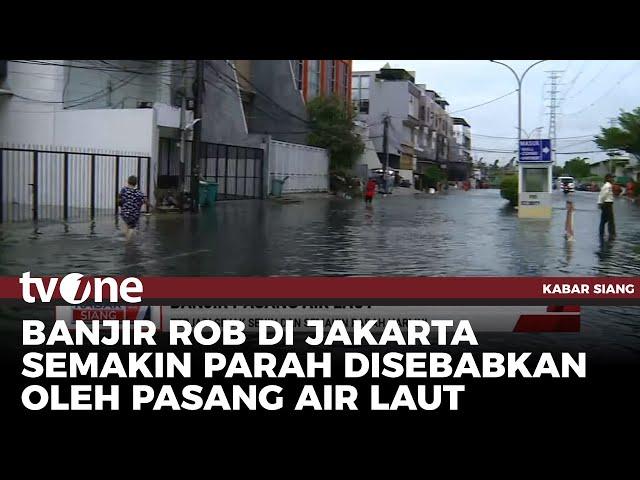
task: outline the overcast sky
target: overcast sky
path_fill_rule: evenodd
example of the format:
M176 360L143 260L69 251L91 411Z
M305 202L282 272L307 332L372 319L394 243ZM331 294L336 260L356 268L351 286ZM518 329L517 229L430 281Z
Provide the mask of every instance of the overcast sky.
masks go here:
M598 134L601 126L608 126L610 117L617 117L621 108L628 111L640 106L640 61L553 60L540 63L528 72L523 83L522 97L523 136L548 138L549 129L548 100L550 85L548 70L563 71L559 80L560 113L557 117L557 152L585 152L599 149L586 135ZM389 61L391 66L416 72L416 82L436 91L450 103L448 109L453 115L465 118L471 126L473 154L475 159L482 157L488 164L499 158L502 165L515 154L486 152L479 149L515 150L517 133L517 94L514 93L492 103L465 111L459 111L491 100L517 89L517 83L513 74L504 66L481 60L354 60L353 70L377 70ZM536 60L504 61L519 74ZM591 162L607 157L602 153L584 153L579 156L590 158ZM577 155L557 155L559 165ZM514 138L489 138L480 135ZM533 132L539 125L545 128Z

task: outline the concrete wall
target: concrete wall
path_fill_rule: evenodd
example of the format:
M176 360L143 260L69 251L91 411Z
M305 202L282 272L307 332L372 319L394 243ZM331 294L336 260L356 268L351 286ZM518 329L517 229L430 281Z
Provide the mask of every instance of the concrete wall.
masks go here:
M283 193L328 191L329 185L329 158L327 150L309 146L277 141L271 141L269 147L269 155L268 159L269 169L269 188L271 188L271 178L282 179L288 177L283 186Z
M97 108L136 108L139 102L159 102L171 104L171 89L182 84L181 69L185 65L180 61L165 60L148 61L107 60L103 62L96 60L92 61L73 61L74 65L93 68L66 68L65 73L65 83L63 93L66 108L92 109ZM187 85L191 86L191 81L187 80ZM123 68L129 71L116 71ZM186 78L192 78L190 73Z
M155 113L153 109L94 109L90 110L69 110L54 113L53 145L66 145L83 148L95 148L134 151L147 155L151 155L155 125Z
M399 153L401 143L412 144L411 130L403 125L403 120L407 118L409 111L409 90L408 81L375 81L375 74L371 73L369 114L359 114L357 119L370 124L370 136L378 152L383 152L383 134L384 130L383 121L385 115L391 115L389 130L389 152L393 154Z
M248 131L235 70L223 60L209 60L210 64L213 68L205 67L205 91L203 99L202 125L201 130L202 140L207 142L245 145L247 139Z
M297 90L290 60L252 60L251 65L251 81L258 90L247 111L247 119L250 132L254 134L269 134L276 140L295 143L305 143L308 135L308 127L303 120L307 119L306 107L301 91ZM266 98L265 95L273 100L283 108L279 108Z
M65 76L64 67L26 64L9 62L7 78L0 84L0 88L13 92L14 96L0 95L0 142L6 143L29 144L53 144L54 112L62 109L62 103L43 103L47 102L61 102ZM18 96L42 101L36 102L27 100ZM62 63L62 60L51 60L50 63Z

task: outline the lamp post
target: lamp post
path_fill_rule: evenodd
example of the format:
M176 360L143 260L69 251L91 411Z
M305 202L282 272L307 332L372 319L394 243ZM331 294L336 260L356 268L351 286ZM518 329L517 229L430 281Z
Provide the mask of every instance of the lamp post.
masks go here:
M530 136L535 132L544 128L544 126L540 126L530 131L532 132L528 133L527 132L527 131L523 129L522 130L525 134L528 139L532 137ZM515 126L514 128L516 128Z
M516 79L518 87L517 89L518 95L518 145L517 147L519 168L518 183L518 218L546 218L550 217L552 212L551 205L551 199L549 193L551 189L551 175L550 166L547 166L546 172L548 188L537 189L540 191L533 191L528 188L524 189L526 184L524 178L527 170L521 161L520 152L520 146L522 139L522 83L527 73L536 65L545 61L544 59L533 63L519 76L513 68L506 64L495 60L491 60L492 63L500 64L510 70Z
M522 134L522 112L521 107L522 103L521 99L522 83L524 78L528 71L536 65L545 61L546 60L541 60L532 64L525 70L521 76L518 75L513 68L506 64L495 60L489 60L493 63L499 64L507 68L512 72L516 79L518 84L518 90L517 88L518 96L518 152L521 138L522 139L521 132Z

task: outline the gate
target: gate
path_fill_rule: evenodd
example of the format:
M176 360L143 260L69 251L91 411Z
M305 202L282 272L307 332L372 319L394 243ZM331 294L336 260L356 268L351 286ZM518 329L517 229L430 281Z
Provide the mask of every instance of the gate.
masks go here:
M264 166L264 151L260 148L215 143L201 142L200 147L200 177L204 179L218 184L218 200L254 199L263 197ZM191 141L187 141L183 169L180 164L180 141L168 138L161 138L159 151L158 186L162 188L177 188L182 177L185 191L189 191L191 183Z
M0 222L6 222L47 219L52 220L78 218L87 218L94 219L97 215L118 214L117 195L129 176L137 175L140 189L150 199L150 157L95 150L83 151L78 149L55 147L25 148L19 147L0 147Z

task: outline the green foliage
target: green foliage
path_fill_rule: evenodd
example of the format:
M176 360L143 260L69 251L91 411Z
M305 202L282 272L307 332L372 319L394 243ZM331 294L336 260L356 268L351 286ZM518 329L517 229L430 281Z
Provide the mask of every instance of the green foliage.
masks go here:
M437 188L437 183L446 180L446 174L443 169L435 165L430 165L422 176L423 187L428 188Z
M626 112L622 111L618 118L619 127L601 128L601 134L595 138L595 143L603 150L615 149L624 151L636 155L640 155L640 107L636 107L632 112Z
M600 185L604 183L604 178L601 176L595 175L591 175L580 179L583 183L588 183L595 182L595 183Z
M552 173L553 177L557 177L562 176L563 172L563 167L557 165L552 167Z
M321 96L313 99L307 104L311 125L311 132L308 139L310 145L328 149L330 157L331 170L342 170L352 168L356 160L364 151L365 146L361 139L353 130L353 112L346 105L343 98L335 96Z
M577 179L581 179L587 177L591 175L590 165L586 162L587 158L575 157L565 163L563 171L566 175L571 176Z
M508 200L511 206L516 206L518 203L518 175L508 175L503 178L500 184L500 189L501 197Z

